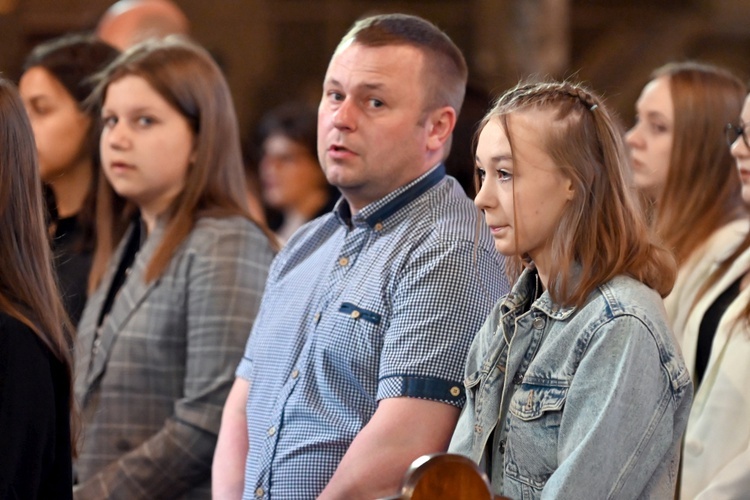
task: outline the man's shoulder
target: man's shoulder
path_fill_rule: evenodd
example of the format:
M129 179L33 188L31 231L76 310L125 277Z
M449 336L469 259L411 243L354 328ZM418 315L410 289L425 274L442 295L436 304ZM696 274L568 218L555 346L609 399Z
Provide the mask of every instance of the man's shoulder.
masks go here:
M411 207L412 212L408 218L411 224L419 227L437 242L446 243L469 242L473 245L477 244L478 248L492 248L489 232L481 219L481 215L475 206L472 200L468 198L456 180L447 175L443 182L428 192Z

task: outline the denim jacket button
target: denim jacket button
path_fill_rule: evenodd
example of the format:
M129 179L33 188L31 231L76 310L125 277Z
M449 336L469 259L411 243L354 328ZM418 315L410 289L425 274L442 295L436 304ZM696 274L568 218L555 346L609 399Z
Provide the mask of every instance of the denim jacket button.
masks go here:
M513 382L516 384L521 384L523 380L524 375L521 373L516 373L516 374L513 379Z
M501 440L499 443L498 448L498 450L500 454L504 454L505 450L505 440Z
M533 327L536 329L543 329L545 324L544 318L540 317L536 317L533 321Z

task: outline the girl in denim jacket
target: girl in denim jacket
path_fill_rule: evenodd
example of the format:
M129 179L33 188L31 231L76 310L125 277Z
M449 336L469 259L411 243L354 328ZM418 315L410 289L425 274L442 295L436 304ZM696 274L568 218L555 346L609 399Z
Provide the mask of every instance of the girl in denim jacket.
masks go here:
M627 183L627 161L620 130L597 96L572 83L521 84L501 97L481 123L476 152L477 176L481 187L474 203L483 211L498 251L508 257L508 267L516 282L510 294L499 302L476 337L468 355L465 380L467 401L451 443L451 450L469 456L488 472L494 492L513 498L672 498L676 481L680 444L692 398L691 380L666 320L661 298L671 290L676 272L673 256L652 241Z

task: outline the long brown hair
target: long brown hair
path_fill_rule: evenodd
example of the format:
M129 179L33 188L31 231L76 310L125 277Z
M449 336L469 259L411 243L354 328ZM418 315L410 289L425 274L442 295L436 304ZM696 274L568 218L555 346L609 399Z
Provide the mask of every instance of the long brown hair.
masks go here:
M99 109L106 98L108 86L121 78L131 75L141 77L168 103L186 118L195 135L195 159L188 169L185 186L168 211L164 237L147 267L145 279L150 282L163 272L177 248L185 239L199 218L210 216L219 217L242 216L256 223L273 243L273 237L263 224L254 220L248 211L237 121L230 92L222 73L209 54L202 48L180 37L169 37L163 40L144 42L125 52L102 73L92 96L91 104ZM112 253L122 237L136 208L132 204L114 192L104 176L100 176L97 221L97 243L89 283L91 291L99 284Z
M674 109L673 143L666 183L659 199L655 200L652 227L668 247L675 253L678 263L682 264L717 228L745 215L738 176L724 134L726 124L735 120L740 114L746 91L743 82L724 68L693 62L669 63L654 71L651 78L668 77Z
M36 149L32 129L21 100L15 87L5 79L0 78L0 263L0 310L27 325L62 364L68 377L68 383L72 384L72 328L66 315L54 277L51 252L47 235ZM71 436L75 436L75 412L73 412ZM72 388L68 405L73 408Z
M583 86L568 82L544 82L540 83L522 83L507 92L499 98L480 124L479 133L490 120L500 120L513 150L512 125L507 119L510 115L532 109L551 111L552 121L539 126L545 128L539 138L543 149L573 183L574 197L567 205L552 236L552 265L548 288L554 302L563 306L582 305L593 290L618 275L628 275L644 283L664 296L670 292L676 275L675 261L672 254L653 240L626 177L629 171L621 127L599 98ZM515 281L525 264L524 255L506 260L510 276Z

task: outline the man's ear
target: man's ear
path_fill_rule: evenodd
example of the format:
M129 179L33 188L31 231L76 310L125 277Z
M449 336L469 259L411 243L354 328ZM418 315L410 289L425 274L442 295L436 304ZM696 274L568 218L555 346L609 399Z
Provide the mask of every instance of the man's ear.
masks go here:
M456 123L457 116L455 110L450 106L445 106L429 112L426 123L427 131L427 149L433 151L442 148L450 139Z

